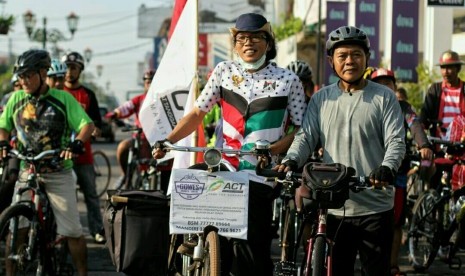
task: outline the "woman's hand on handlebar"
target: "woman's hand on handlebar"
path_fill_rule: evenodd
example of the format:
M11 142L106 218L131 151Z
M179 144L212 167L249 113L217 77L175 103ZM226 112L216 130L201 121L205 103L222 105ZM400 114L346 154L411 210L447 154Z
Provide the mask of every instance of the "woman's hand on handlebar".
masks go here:
M155 143L152 148L152 155L154 159L159 159L163 158L166 154L166 152L164 144L165 142L169 142L168 138L163 140L160 140Z

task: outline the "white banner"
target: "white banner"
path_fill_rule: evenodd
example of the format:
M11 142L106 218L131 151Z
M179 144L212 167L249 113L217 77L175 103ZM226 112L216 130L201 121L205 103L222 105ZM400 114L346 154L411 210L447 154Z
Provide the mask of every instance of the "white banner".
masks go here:
M217 227L220 235L233 238L247 239L248 206L249 190L249 184L248 173L244 172L220 172L210 173L202 170L182 169L177 169L172 171L172 175L171 179L172 183L170 210L170 234L177 234L200 233L208 224Z
M139 116L144 132L151 145L153 145L156 141L165 139L175 126L184 114L184 109L189 93L191 93L191 85L194 79L196 73L197 43L197 31L196 24L197 20L196 5L196 1L187 1L173 34L168 44L152 82L150 88L141 108ZM165 159L173 156L167 156Z

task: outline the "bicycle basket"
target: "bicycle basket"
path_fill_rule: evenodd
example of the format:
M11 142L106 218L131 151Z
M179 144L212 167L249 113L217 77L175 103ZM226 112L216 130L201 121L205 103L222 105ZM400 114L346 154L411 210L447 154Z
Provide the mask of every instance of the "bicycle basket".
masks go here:
M305 165L303 169L303 181L310 189L311 199L318 203L319 208L330 209L336 209L341 208L349 197L349 178L355 175L355 169L351 167L347 167L342 164L336 163L331 164L311 162Z

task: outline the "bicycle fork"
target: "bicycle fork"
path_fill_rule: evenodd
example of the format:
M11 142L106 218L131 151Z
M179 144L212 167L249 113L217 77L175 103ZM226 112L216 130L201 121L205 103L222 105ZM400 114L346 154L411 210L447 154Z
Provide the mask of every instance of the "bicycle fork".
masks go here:
M325 241L324 256L325 256L326 276L332 276L332 262L331 258L332 252L332 246L333 244L331 240L327 238L326 234L327 220L327 209L320 209L319 211L317 229L317 233L310 238L308 242L308 246L306 258L306 264L303 276L310 276L313 269L313 258L315 254L315 242L318 237L323 237Z

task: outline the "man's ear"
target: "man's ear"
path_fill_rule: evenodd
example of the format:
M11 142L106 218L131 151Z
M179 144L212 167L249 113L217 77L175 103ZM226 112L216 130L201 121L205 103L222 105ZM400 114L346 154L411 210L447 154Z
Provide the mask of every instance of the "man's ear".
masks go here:
M371 54L369 50L366 54L366 67L370 66L368 65L369 63L370 58Z
M332 69L334 69L333 66L333 57L331 56L327 56L327 60L329 63Z

